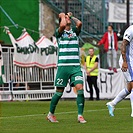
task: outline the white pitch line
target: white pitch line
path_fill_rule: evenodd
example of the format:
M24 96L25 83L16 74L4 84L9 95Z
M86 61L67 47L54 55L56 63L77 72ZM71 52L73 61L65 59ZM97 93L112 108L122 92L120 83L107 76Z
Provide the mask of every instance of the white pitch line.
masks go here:
M7 116L4 117L0 117L0 119L4 119L13 118L18 118L29 117L33 117L45 115L46 114L35 114L31 115L27 115L15 116L9 116L5 117ZM77 111L71 111L69 112L64 112L54 113L58 115L65 114L70 114L77 113ZM98 112L96 111L100 112L98 111L102 112L100 111L105 111L109 109L101 109L99 110L87 110L83 112ZM120 110L124 109L125 110L130 108L118 108L115 110Z
M40 116L45 114L34 114L32 115L27 115L15 116L9 116L5 117L7 116L3 117L0 117L0 119L5 119L12 118L16 118L29 117Z

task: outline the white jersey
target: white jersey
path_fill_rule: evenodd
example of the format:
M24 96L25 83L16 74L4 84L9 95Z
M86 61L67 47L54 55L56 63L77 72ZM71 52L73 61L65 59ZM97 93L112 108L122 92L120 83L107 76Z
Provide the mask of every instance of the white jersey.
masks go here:
M126 52L126 56L127 62L133 62L133 25L131 26L129 26L129 29L128 27L124 34L123 39L127 40L128 42L129 40L129 45L127 47Z
M127 62L133 62L133 25L132 25L128 27L125 32L123 38L124 39L128 41L129 41L129 45L128 45L126 50L127 52L126 51L126 56ZM120 58L119 62L123 62L122 56L120 56Z
M124 71L124 75L126 79L128 82L133 81L133 25L131 26L129 26L126 30L123 37L123 41L124 39L127 40L129 43L129 45L127 45L126 50L126 58L128 65L128 69L125 73ZM123 60L121 55L120 58L119 63L120 67L122 67Z

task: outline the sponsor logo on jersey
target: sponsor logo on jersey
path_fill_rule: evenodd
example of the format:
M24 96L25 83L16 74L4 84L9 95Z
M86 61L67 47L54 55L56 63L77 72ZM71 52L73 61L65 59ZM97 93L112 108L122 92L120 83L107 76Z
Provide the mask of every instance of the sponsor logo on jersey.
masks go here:
M125 37L128 37L126 38L130 39L130 35L126 34Z
M81 76L77 76L76 75L75 80L83 80L83 77Z
M62 34L63 38L74 38L76 36L76 32L75 34L72 30L71 32L64 32L64 34Z

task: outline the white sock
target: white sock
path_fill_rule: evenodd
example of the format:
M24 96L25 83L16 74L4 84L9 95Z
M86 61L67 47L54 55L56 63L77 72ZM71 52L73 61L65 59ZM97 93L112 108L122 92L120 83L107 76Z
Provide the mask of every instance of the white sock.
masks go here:
M78 115L78 118L82 116L83 115Z
M133 116L133 88L130 95L131 107L132 113L131 113Z
M131 93L126 89L128 88L124 88L124 89L120 91L118 95L114 98L115 99L111 101L113 102L111 102L113 106L114 106L121 101L128 95Z
M48 114L49 116L54 115L54 113L53 115L50 111Z

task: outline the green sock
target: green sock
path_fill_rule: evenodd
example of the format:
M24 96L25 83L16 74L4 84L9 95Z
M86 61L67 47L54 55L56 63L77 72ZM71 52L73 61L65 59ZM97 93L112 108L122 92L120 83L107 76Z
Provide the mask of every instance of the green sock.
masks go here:
M57 92L53 95L50 105L50 111L53 115L54 114L56 106L63 93L61 92Z
M84 99L84 95L83 90L78 90L77 93L78 93L77 96L77 101L78 111L78 115L82 115L84 110L84 104L85 100Z

